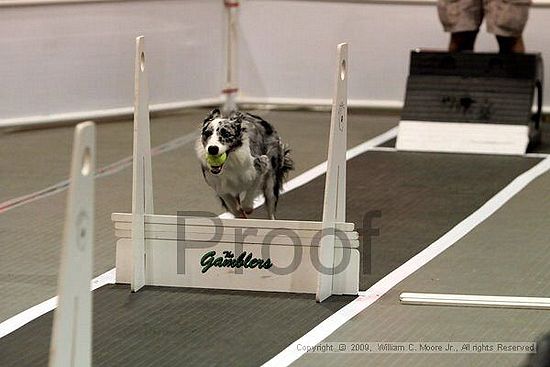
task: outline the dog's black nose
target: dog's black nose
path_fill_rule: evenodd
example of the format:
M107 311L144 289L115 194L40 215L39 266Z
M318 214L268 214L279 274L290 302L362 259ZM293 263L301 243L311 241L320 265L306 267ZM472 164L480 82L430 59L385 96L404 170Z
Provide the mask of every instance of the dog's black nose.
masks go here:
M216 146L209 146L208 149L208 153L211 155L217 155L219 151L219 148Z

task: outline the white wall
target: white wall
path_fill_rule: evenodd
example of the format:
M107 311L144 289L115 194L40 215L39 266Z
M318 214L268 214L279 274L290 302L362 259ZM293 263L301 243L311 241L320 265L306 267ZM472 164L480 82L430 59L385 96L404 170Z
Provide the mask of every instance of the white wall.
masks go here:
M356 2L244 0L241 13L240 66L241 93L244 98L263 99L329 99L332 94L336 44L346 41L350 43L350 99L369 104L383 104L396 107L403 102L410 50L417 47L445 49L448 42L448 35L444 33L438 19L435 3L418 4L386 3L382 1L361 3ZM550 8L531 8L531 14L525 33L527 49L542 51L546 60L550 65L550 33L547 28L550 23ZM484 28L479 34L476 50L497 51L495 38L487 34ZM545 105L550 107L550 71L546 75Z
M0 82L0 125L15 121L30 121L57 117L76 112L115 112L121 108L130 108L133 102L133 71L136 35L145 35L148 58L151 102L155 104L216 97L223 86L224 66L224 8L221 0L157 0L147 1L6 7L0 8Z
M224 84L225 62L225 12L222 0L160 0L81 2L74 0L70 3L53 5L9 6L0 0L0 126L18 122L36 122L99 115L113 115L132 112L134 38L142 33L146 36L152 104L159 107L184 105L186 101L216 100ZM392 0L303 1L297 0L241 0L240 17L239 72L241 95L245 100L265 101L269 99L328 102L332 94L336 44L343 41L350 42L350 99L373 105L400 106L403 99L408 66L409 50L416 47L445 48L449 37L442 32L433 0L400 1ZM540 50L550 66L550 7L540 2L532 10L525 34L527 47L532 50ZM483 30L478 41L478 50L497 50L496 41ZM550 72L546 72L545 104L550 110Z

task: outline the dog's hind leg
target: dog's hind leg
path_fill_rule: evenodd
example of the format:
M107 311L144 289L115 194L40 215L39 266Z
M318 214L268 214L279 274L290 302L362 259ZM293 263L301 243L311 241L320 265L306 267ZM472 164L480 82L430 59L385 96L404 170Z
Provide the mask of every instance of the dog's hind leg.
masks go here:
M268 219L275 220L275 213L278 199L278 195L276 195L274 189L275 185L275 181L273 175L271 174L266 177L265 183L263 188L263 192L265 199L265 203Z
M254 202L256 198L260 193L260 189L265 179L266 174L268 171L270 162L268 157L264 155L254 158L254 165L256 172L256 178L250 186L246 191L242 201L241 202L241 207L245 215L253 213L254 206Z

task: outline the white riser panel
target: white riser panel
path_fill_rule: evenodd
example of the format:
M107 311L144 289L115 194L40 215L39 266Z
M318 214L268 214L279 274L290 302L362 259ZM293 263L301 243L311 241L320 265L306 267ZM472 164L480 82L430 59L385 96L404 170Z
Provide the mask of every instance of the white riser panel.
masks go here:
M529 130L527 125L488 124L468 123L434 122L412 121L400 121L396 146L397 150L412 151L443 152L491 154L524 155L529 141Z
M302 257L294 271L286 275L276 275L269 269L241 269L243 274L235 274L235 269L213 267L205 273L201 272L200 258L209 251L216 251L216 257L223 256L223 251L231 251L236 254L234 245L224 243L206 248L190 248L185 250L185 274L177 274L177 259L178 253L176 241L154 240L146 240L146 285L226 289L282 292L315 293L317 288L317 276L318 272L311 261L312 247L302 247ZM334 294L356 294L359 274L359 251L355 249L335 248L335 264L340 264L345 253L349 260L348 264L344 271L347 286L339 284L334 290ZM131 274L131 239L118 239L117 244L117 256L116 260L117 276L117 283L129 283ZM289 246L270 246L270 253L269 257L275 266L285 267L289 266L294 258L294 248ZM261 251L262 245L254 244L243 244L242 249L248 253L252 253L254 258L262 258ZM316 251L312 254L316 256Z

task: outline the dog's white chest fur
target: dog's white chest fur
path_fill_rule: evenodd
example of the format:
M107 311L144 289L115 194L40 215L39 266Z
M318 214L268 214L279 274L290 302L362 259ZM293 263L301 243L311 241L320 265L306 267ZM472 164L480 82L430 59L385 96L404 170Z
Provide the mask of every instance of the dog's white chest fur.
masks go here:
M230 153L225 163L221 174L215 175L206 170L205 174L206 182L217 192L221 194L230 194L234 196L238 196L242 193L251 189L254 184L257 177L257 172L254 166L254 159L251 154L247 141L242 146Z

